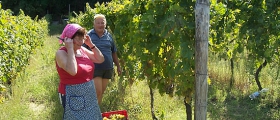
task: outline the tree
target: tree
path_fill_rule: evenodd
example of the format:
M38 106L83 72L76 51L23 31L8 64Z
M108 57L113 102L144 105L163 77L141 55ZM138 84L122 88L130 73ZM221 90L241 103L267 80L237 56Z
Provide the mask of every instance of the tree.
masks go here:
M122 80L125 80L127 85L133 85L134 82L144 80L147 82L152 91L156 89L162 94L167 94L171 97L175 95L182 97L182 101L186 101L189 106L192 102L192 96L194 92L194 25L194 17L193 13L187 11L193 11L194 2L190 1L172 0L173 1L136 0L132 1L126 0L121 1L115 0L107 4L97 4L94 9L87 7L87 10L83 13L78 14L76 19L75 17L69 21L77 23L90 27L86 29L90 29L92 25L92 14L101 13L105 14L108 23L108 28L112 33L117 43L122 66L123 66L124 71ZM188 109L187 116L191 118L192 109ZM156 120L156 115L151 118ZM153 108L151 108L151 113L153 114ZM151 100L153 97L151 93Z
M280 34L278 25L280 24L279 12L280 0L257 0L247 1L233 0L231 1L221 1L218 3L214 2L213 8L213 12L211 14L211 27L214 27L211 31L210 49L220 56L219 57L236 61L240 58L240 54L246 54L245 59L248 61L250 61L246 68L248 68L251 72L248 74L254 75L255 80L259 90L263 89L262 88L259 78L260 71L267 65L272 64L279 64L279 37L276 37Z
M70 14L69 13L69 4L70 6L70 12L75 12L84 11L85 9L85 4L88 3L93 7L97 2L104 3L112 1L110 0L2 0L2 8L5 9L10 9L15 13L13 14L18 14L20 10L20 9L24 11L26 15L30 16L32 18L36 18L34 17L38 16L38 18L44 17L46 14L50 14L52 15L54 20L58 20L61 19L61 16Z

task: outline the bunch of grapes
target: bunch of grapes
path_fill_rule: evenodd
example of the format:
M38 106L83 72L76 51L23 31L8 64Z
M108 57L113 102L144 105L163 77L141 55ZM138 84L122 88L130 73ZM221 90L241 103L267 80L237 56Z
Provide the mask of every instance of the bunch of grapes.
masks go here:
M105 117L104 116L103 120L126 120L126 117L124 115L118 114L112 114L112 116L111 114L109 118Z

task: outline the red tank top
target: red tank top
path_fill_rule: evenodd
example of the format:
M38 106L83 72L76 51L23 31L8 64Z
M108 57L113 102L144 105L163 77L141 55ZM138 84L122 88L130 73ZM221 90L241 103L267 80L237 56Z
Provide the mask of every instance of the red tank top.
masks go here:
M65 86L68 85L79 84L84 83L88 81L92 80L93 77L94 65L93 63L86 54L84 50L81 48L80 50L82 54L82 57L74 57L76 58L77 66L78 66L77 73L75 76L70 75L70 74L63 69L58 66L57 62L56 61L56 66L57 70L60 80L60 81L59 85L58 90L61 94L65 94ZM63 50L67 52L67 50L65 47L61 47L60 50Z

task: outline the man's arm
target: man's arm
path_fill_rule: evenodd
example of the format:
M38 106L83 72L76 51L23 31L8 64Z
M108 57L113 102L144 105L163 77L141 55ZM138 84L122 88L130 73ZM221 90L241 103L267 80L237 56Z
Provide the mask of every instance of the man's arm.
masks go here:
M116 52L114 52L112 53L113 61L117 67L118 76L119 75L121 75L122 71L120 66L118 57Z

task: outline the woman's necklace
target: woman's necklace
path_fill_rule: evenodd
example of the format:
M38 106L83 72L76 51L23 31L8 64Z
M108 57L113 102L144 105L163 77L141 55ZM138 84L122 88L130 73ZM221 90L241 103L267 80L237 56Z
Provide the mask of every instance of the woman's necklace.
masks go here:
M82 54L79 48L76 52L75 56L78 57L82 57Z

